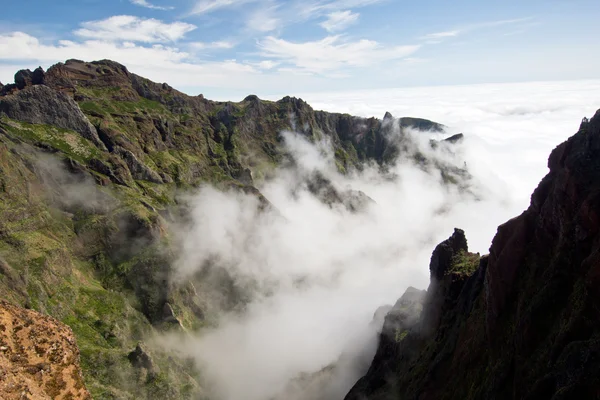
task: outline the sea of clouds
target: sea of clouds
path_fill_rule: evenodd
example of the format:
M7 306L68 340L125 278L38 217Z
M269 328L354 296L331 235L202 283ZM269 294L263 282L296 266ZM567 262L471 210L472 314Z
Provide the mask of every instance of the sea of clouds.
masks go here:
M473 178L473 196L442 184L439 172L417 168L412 163L400 160L392 170L394 179L381 175L375 167L348 175L338 174L328 142L312 144L294 132L283 132L286 147L297 162L279 170L274 179L257 185L277 211L261 211L256 196L204 187L187 199L192 206L191 223L178 227L181 252L178 265L181 275L192 275L210 262L222 265L237 284L253 292L244 308L221 314L216 328L206 329L195 337L164 342L194 357L202 370L205 388L212 398L225 400L308 399L341 399L365 370L376 346L377 330L371 324L375 310L383 304L393 304L409 285L425 289L429 280L428 261L434 246L451 234L454 227L464 228L471 251L486 253L498 225L521 213L528 206L530 194L546 172L547 157L553 148L576 132L583 116L591 117L600 106L600 81L484 85L308 94L299 95L316 109L382 117L387 110L397 117L422 117L442 123L449 128L445 134L411 132L415 150L457 166L466 165ZM318 200L303 185L304 179L317 170L337 188L361 190L375 201L363 212L353 213L340 206L329 207ZM442 139L454 133L465 133L464 142L454 147L452 156L442 148L434 152L428 145L429 138ZM303 374L310 375L336 364L335 373L321 373L322 380L294 380Z

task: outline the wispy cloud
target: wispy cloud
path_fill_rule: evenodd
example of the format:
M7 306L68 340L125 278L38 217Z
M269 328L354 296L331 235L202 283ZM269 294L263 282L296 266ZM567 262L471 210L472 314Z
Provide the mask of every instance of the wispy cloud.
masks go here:
M502 20L482 22L468 25L455 29L446 31L431 33L420 37L420 39L430 41L433 43L438 43L444 39L456 37L476 30L510 25L511 26L533 21L533 17L528 17L524 18Z
M311 18L311 17L324 15L332 12L364 7L385 1L386 0L311 0L298 2L300 13L306 18Z
M340 35L329 36L317 41L311 41L300 43L291 42L271 36L258 43L261 53L265 57L280 60L284 63L290 64L300 71L319 74L340 74L345 67L363 67L380 64L387 61L402 59L418 50L418 45L388 47L372 40L345 41Z
M213 12L222 9L242 5L242 4L254 2L260 0L198 0L190 12L190 14L205 14Z
M131 3L136 5L150 9L159 10L173 10L174 8L175 7L169 6L158 6L148 2L147 0L130 0Z
M332 12L327 15L327 19L320 24L321 26L329 32L341 31L345 29L349 26L358 21L360 13L354 13L350 10L346 10L344 11L338 11Z
M196 50L215 49L230 49L234 47L234 43L227 41L216 41L214 42L193 42L189 43L189 45L192 49Z
M83 38L101 40L112 40L155 43L174 42L182 38L188 33L196 29L196 26L188 23L180 22L166 23L156 19L145 19L135 16L121 15L107 18L102 20L83 22L80 29L75 30L74 34Z
M275 4L268 7L262 7L250 14L248 19L246 23L246 27L253 31L262 32L269 32L275 30L280 27L282 21L275 15L279 7Z
M422 37L421 38L421 39L428 40L434 40L457 36L462 32L459 30L454 30L450 31L440 32L428 34Z

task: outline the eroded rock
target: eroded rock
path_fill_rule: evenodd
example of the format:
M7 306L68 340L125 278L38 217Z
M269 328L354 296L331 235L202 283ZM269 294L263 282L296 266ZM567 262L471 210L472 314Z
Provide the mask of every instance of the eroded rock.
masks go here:
M0 300L0 398L8 400L37 399L43 400L57 399L61 400L92 399L84 384L79 362L79 353L73 333L70 328L54 319L30 310L26 310Z

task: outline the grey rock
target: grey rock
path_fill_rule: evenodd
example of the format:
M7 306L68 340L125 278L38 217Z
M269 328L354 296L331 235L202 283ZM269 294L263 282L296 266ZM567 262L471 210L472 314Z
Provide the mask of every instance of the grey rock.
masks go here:
M114 153L121 157L124 161L129 169L133 178L139 180L144 180L155 183L164 183L160 175L151 169L143 163L130 151L123 148L116 146Z
M32 72L28 69L22 69L24 70L20 70L15 74L14 79L14 81L18 89L23 89L28 86L32 86Z
M74 100L68 96L43 85L29 86L14 94L5 96L0 98L0 114L16 120L36 124L46 124L74 131L95 144L99 149L106 150L106 148L99 138L96 130Z
M443 140L443 142L452 143L452 144L457 143L463 140L464 139L464 135L461 133L460 133L449 137Z
M32 82L33 85L37 85L44 84L45 80L45 73L42 67L40 66L33 71L31 76Z

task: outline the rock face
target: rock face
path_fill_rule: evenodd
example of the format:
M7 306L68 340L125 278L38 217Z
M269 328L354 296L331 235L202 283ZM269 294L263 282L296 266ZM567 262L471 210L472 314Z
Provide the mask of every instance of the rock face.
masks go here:
M385 353L385 357L375 358L369 372L354 387L345 399L567 399L596 399L600 394L600 313L597 306L600 296L600 110L590 121L584 120L577 134L557 147L550 155L548 164L550 171L533 193L530 206L524 213L499 227L490 249L489 257L483 257L470 272L476 257L465 252L464 235L459 231L433 251L431 267L432 277L422 318L411 327L399 346ZM382 337L378 354L389 348Z
M20 91L12 95L0 97L0 115L4 114L9 118L34 124L41 124L52 125L61 128L75 131L98 146L101 150L106 148L100 140L96 130L74 101L64 94L56 91L44 85L28 86Z
M8 400L17 399L58 399L62 400L75 399L92 399L85 387L79 363L79 353L73 333L69 327L47 316L20 308L0 300L0 398Z

